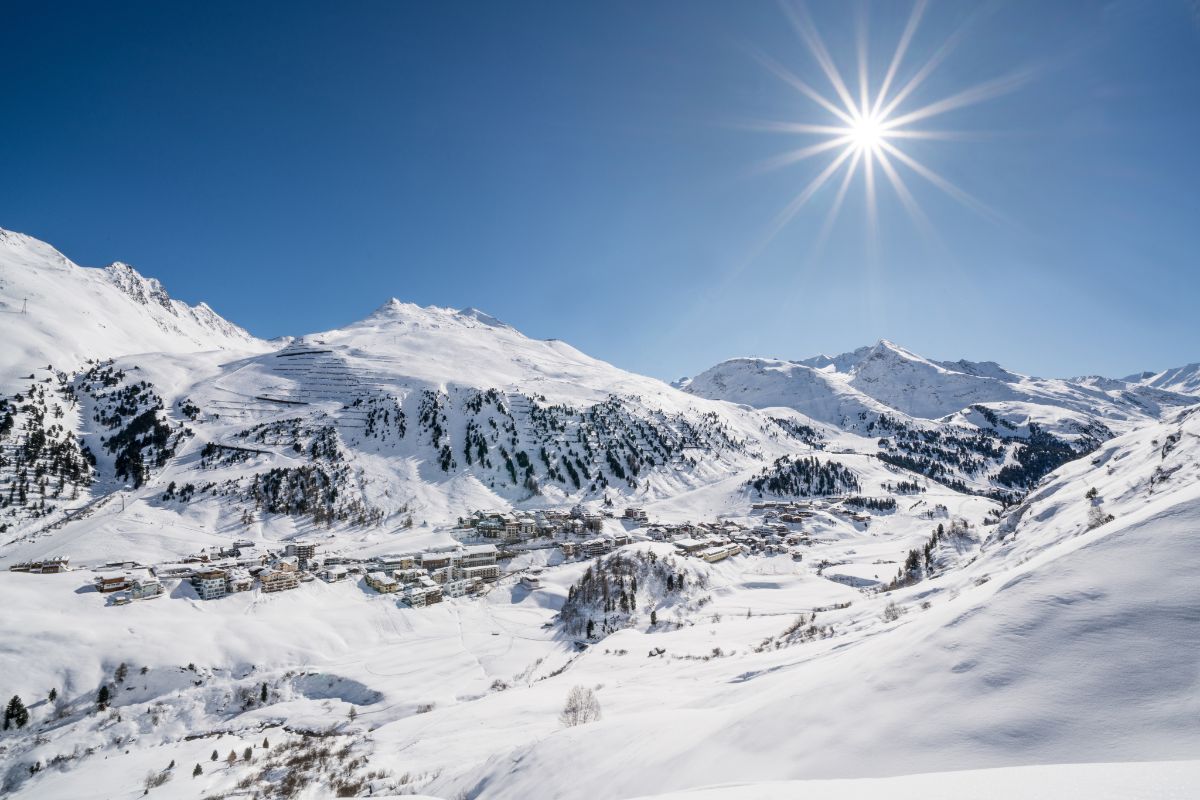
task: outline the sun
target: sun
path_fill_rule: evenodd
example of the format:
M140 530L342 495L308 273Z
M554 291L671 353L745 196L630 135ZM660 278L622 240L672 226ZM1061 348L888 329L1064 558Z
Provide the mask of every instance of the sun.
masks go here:
M766 161L763 166L773 170L823 155L830 160L777 216L766 240L772 238L826 185L842 174L827 214L820 242L829 233L855 176L860 176L865 190L868 224L874 233L877 202L877 172L882 174L914 221L927 231L932 230L900 170L912 173L967 206L995 219L999 215L905 151L901 144L906 140L942 140L975 138L958 131L916 129L913 125L1020 88L1033 76L1031 70L1021 70L963 90L908 111L905 105L961 40L965 28L953 33L916 71L906 72L901 69L927 6L927 0L916 0L887 68L876 81L870 73L865 16L860 16L857 40L857 85L851 89L802 4L791 4L784 0L783 9L833 91L831 96L821 92L786 67L762 53L753 53L760 63L825 113L825 119L752 123L751 128L801 137L812 141Z
M854 123L847 128L847 134L851 140L851 145L859 152L868 151L877 156L886 136L886 131L883 119L875 115L867 114L855 119Z

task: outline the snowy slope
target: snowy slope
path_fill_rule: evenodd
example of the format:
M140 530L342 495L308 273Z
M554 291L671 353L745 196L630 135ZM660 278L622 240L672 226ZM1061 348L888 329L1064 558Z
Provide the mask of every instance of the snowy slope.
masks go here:
M635 689L624 669L599 658L586 670L577 664L574 682L604 684L600 697L612 711L601 723L545 738L497 758L470 783L490 797L519 797L533 791L536 779L544 792L562 797L621 797L649 795L698 785L788 779L878 776L1039 763L1104 762L1191 758L1200 744L1195 653L1200 651L1200 592L1194 579L1200 560L1195 534L1200 516L1200 414L1121 438L1105 446L1094 463L1077 462L1064 469L1004 523L982 556L966 567L874 600L858 612L869 616L890 600L907 610L896 623L868 623L833 649L811 645L774 657L747 656L696 668L695 681L643 667ZM1090 487L1097 486L1099 506L1116 519L1089 530ZM651 712L638 708L632 696L658 697ZM630 634L619 643L636 654L647 649ZM565 759L577 766L568 774L552 770Z
M15 379L51 364L58 369L73 370L89 358L100 359L145 352L186 352L219 349L250 351L261 350L266 346L239 327L225 320L204 303L194 306L172 299L158 281L141 275L129 265L117 262L103 269L80 268L48 244L28 236L0 229L0 338L5 344L0 350L0 391L16 388Z
M64 720L52 723L52 703L33 708L34 724L47 723L40 740L25 734L0 739L18 796L140 796L143 777L174 759L182 772L151 796L190 799L232 790L270 758L257 744L268 734L274 749L297 738L277 726L335 728L334 747L369 756L384 785L406 775L412 788L436 797L631 798L731 783L730 797L853 796L893 788L898 796L986 796L991 789L1096 784L1154 787L1186 797L1198 787L1193 767L1053 767L1192 759L1200 742L1196 699L1200 685L1193 654L1200 648L1196 573L1200 566L1200 412L1113 439L1093 455L1061 468L987 535L982 549L908 587L882 594L852 589L788 558L740 557L688 570L711 598L652 629L644 619L580 653L545 625L588 563L546 564L536 593L504 582L487 596L424 610L404 609L360 586L315 584L276 597L249 594L203 604L177 586L170 597L124 609L107 608L95 593L73 591L82 577L0 574L0 603L16 613L0 616L0 673L14 676L5 689L35 699L49 686L65 687ZM564 729L556 718L568 690L577 684L594 688L604 711L600 722ZM115 713L87 714L96 686L124 660L132 667ZM851 606L815 616L825 635L784 641L795 614L848 600ZM815 547L811 561L829 559L839 547L883 546L888 539L872 529L857 538ZM252 747L250 764L212 764L207 755ZM31 777L26 766L64 756L66 760ZM265 705L237 698L270 687ZM896 620L881 618L891 602L901 610ZM720 798L725 790L707 789L693 796ZM187 775L193 763L204 764L201 778ZM973 776L929 774L988 769Z

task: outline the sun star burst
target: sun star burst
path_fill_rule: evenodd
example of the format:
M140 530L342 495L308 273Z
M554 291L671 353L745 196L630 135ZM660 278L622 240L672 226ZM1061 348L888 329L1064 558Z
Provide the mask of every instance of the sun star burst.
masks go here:
M916 128L912 125L1017 89L1032 76L1027 69L967 89L908 111L905 104L961 40L966 26L953 33L907 80L899 81L904 60L927 7L927 0L916 0L886 70L875 88L870 74L865 15L859 18L857 45L857 99L853 94L803 4L782 4L783 10L820 69L833 92L831 96L820 91L776 61L761 53L754 54L759 62L827 115L821 122L797 121L756 123L755 128L818 140L782 154L762 164L765 169L775 169L823 156L830 160L778 215L770 232L772 238L826 185L842 173L842 179L828 211L821 237L822 241L833 226L851 184L858 176L864 186L868 224L873 234L877 212L876 171L880 171L912 219L928 232L929 224L898 166L972 209L992 216L995 212L904 150L903 140L943 140L967 138L960 132Z

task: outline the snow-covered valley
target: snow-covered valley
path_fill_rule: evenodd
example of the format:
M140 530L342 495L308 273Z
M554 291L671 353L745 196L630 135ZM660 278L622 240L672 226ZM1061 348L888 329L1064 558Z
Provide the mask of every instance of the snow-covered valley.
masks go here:
M1184 797L1200 788L1200 394L1194 365L1122 378L1030 378L989 363L931 361L886 341L839 356L790 361L746 357L718 365L676 388L594 359L559 340L534 340L480 311L424 308L391 299L366 319L338 329L266 343L201 306L186 306L125 265L83 269L29 236L0 231L0 692L22 705L0 736L0 795L25 798L432 796L442 798L1006 796ZM577 686L583 707L564 708Z

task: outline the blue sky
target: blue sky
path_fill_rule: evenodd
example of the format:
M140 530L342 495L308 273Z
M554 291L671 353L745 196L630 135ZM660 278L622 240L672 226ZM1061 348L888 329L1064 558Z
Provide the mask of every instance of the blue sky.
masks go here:
M763 51L828 96L833 91L779 6L767 2L441 3L42 3L8 2L0 38L3 122L0 126L0 226L42 237L85 266L127 260L189 302L202 300L262 337L322 330L360 319L391 296L422 304L481 307L535 337L557 337L628 369L670 379L740 354L791 357L842 351L886 337L931 357L989 359L1035 374L1124 373L1200 360L1200 157L1200 5L1193 1L931 3L899 74L903 81L960 28L959 44L901 108L916 108L998 77L1026 70L1031 78L1013 91L932 119L926 127L971 132L964 140L904 142L904 150L997 212L992 218L970 209L911 171L899 170L934 232L919 229L886 183L880 182L877 235L868 236L863 185L855 181L826 242L815 246L836 192L832 182L764 245L773 218L826 164L820 157L767 173L755 165L816 138L747 129L753 119L828 124L830 115L768 72L751 54ZM856 4L811 2L808 8L839 67L854 81ZM891 2L863 4L873 81L878 83L912 6Z

